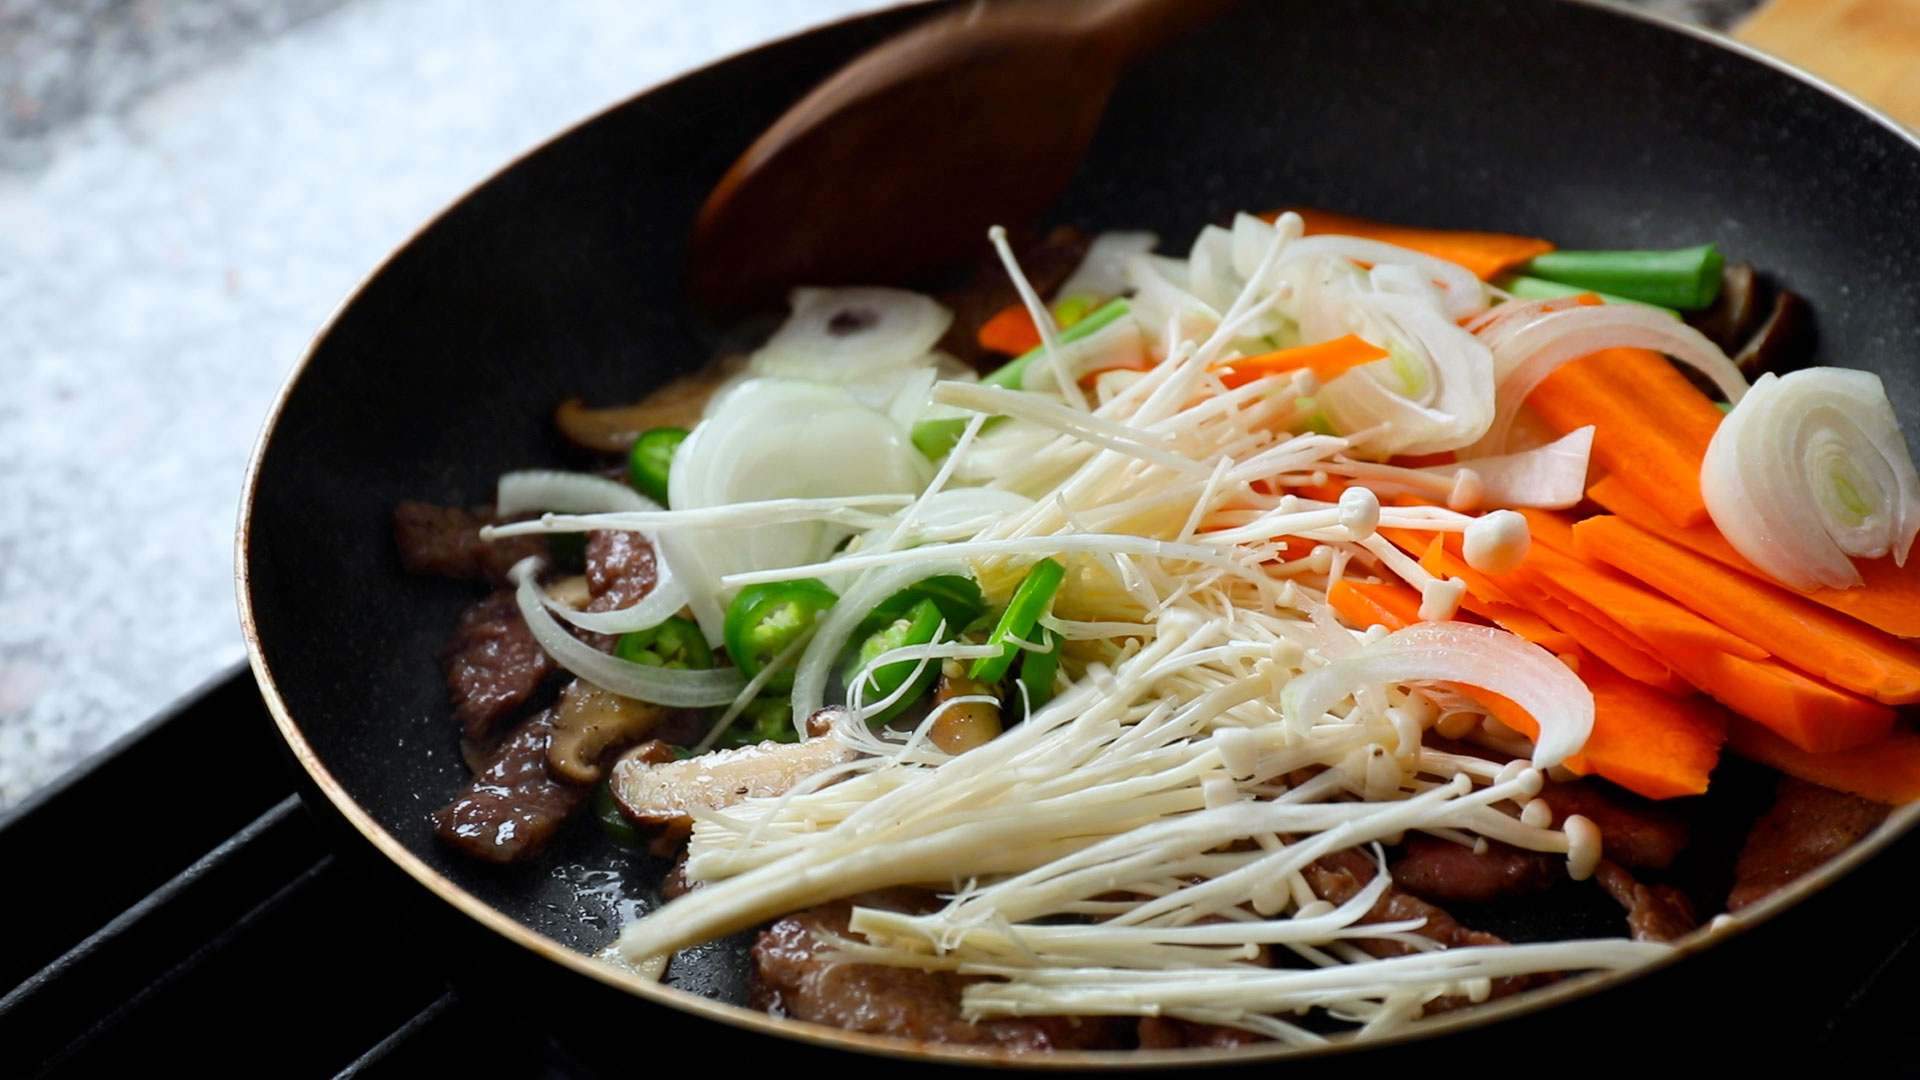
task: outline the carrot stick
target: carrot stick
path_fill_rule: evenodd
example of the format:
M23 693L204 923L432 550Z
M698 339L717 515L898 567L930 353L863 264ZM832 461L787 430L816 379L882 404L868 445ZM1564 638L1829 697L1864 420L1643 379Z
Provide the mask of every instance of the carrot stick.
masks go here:
M1616 517L1604 515L1581 522L1573 531L1576 541L1589 556L1609 563L1740 636L1763 646L1783 661L1842 687L1890 705L1920 702L1920 651L1882 632L1825 609L1788 590L1758 580L1640 530Z
M1534 546L1516 573L1554 598L1591 619L1611 621L1647 645L1650 651L1662 656L1698 651L1727 652L1750 659L1763 659L1769 654L1765 648L1634 582L1585 563L1545 546ZM1569 528L1565 537L1570 541L1575 533Z
M1741 756L1795 777L1872 800L1897 805L1920 799L1920 735L1902 729L1852 749L1816 754L1807 753L1760 725L1735 717L1728 727L1728 747Z
M1503 591L1447 551L1442 537L1436 534L1431 539L1425 551L1417 555L1422 567L1437 577L1458 577L1467 584L1467 591L1459 601L1462 608L1557 655L1580 652L1578 642L1539 616L1511 602ZM1416 541L1421 534L1408 530L1380 530L1389 540L1413 553L1417 551Z
M1266 375L1285 373L1309 368L1322 383L1327 382L1353 368L1388 357L1387 351L1355 335L1350 334L1340 338L1212 364L1208 370L1217 373L1226 387L1233 389Z
M1408 587L1389 583L1368 583L1344 578L1334 583L1328 594L1329 603L1356 628L1364 629L1376 624L1385 626L1390 630L1402 629L1419 621L1420 594Z
M1639 349L1607 349L1561 366L1526 398L1528 408L1562 434L1590 424L1596 428L1591 455L1601 469L1617 478L1677 526L1704 524L1709 518L1700 491L1700 464L1721 415L1717 407L1658 353Z
M1011 356L1020 356L1042 345L1042 337L1024 303L1015 303L997 312L978 329L976 340L980 347L986 350Z
M1303 217L1306 235L1333 234L1357 236L1389 243L1437 257L1463 266L1484 280L1490 280L1538 255L1554 251L1554 245L1550 241L1508 234L1401 226L1371 221L1334 212L1302 208L1289 208ZM1282 211L1261 215L1270 222Z
M1920 559L1910 559L1905 567L1897 566L1890 556L1855 562L1865 582L1864 587L1845 589L1822 587L1805 596L1814 602L1857 619L1887 633L1902 637L1920 637ZM1761 581L1772 582L1771 578L1739 554L1710 523L1687 528L1677 527L1620 480L1608 477L1590 486L1588 494L1593 500L1635 526L1662 539L1696 552Z
M1723 653L1705 658L1705 664L1688 663L1684 677L1736 712L1765 726L1804 751L1819 753L1849 749L1882 738L1893 728L1894 710L1807 676L1775 660L1753 661Z
M1518 510L1528 522L1530 538L1535 542L1563 555L1577 557L1572 532L1574 523L1572 517L1552 511L1533 508L1522 508Z

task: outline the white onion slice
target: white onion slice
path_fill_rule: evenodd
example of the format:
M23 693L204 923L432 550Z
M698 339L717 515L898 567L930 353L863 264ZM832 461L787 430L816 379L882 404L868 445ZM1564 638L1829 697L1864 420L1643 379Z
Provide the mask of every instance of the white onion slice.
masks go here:
M1737 404L1747 389L1746 380L1718 346L1691 327L1661 311L1635 304L1600 304L1545 310L1531 319L1502 320L1492 325L1494 365L1497 379L1497 407L1493 421L1476 450L1483 453L1504 452L1512 420L1528 395L1561 365L1602 350L1617 347L1648 348L1675 357L1704 375L1732 402Z
M1863 583L1850 557L1876 558L1891 553L1902 566L1920 525L1920 480L1880 378L1871 372L1834 368L1810 368L1779 377L1765 374L1724 420L1709 445L1702 468L1702 494L1711 517L1729 542L1755 565L1786 585L1804 591L1820 586L1847 588Z
M1076 381L1095 371L1120 368L1143 370L1151 365L1138 320L1124 315L1095 332L1075 341L1063 343L1057 351L1059 364L1030 363L1022 373L1021 388L1026 391L1060 393L1058 369L1062 368Z
M1093 240L1079 265L1053 295L1056 302L1072 299L1108 300L1129 291L1124 263L1129 256L1151 252L1158 243L1158 237L1152 232L1117 231L1101 233Z
M604 653L575 638L548 613L535 578L542 561L535 557L518 562L509 573L516 586L516 600L520 611L536 641L559 666L601 688L621 696L669 707L701 707L730 703L746 683L737 669L729 667L700 670L680 670L639 664Z
M1285 256L1289 263L1322 255L1335 255L1374 266L1389 265L1405 265L1421 271L1438 286L1444 299L1446 316L1454 322L1480 312L1487 307L1486 288L1472 272L1454 263L1384 242L1343 235L1324 234L1300 238L1291 244Z
M660 511L660 506L625 483L601 476L552 470L523 470L505 473L498 479L495 503L497 512L502 515L542 512L569 514Z
M630 633L653 628L679 612L687 605L685 592L671 575L670 564L664 558L656 560L658 575L654 584L641 599L628 607L598 612L574 610L543 594L542 598L547 609L573 625L591 632L616 635Z
M1584 496L1595 428L1590 425L1572 431L1547 445L1521 452L1427 467L1421 470L1451 477L1466 469L1472 469L1480 485L1480 507L1520 507L1558 509L1575 506Z
M1573 671L1544 649L1503 630L1460 623L1419 623L1390 634L1354 654L1296 677L1283 688L1280 701L1288 723L1304 728L1318 722L1330 708L1363 688L1430 680L1460 683L1501 694L1525 709L1540 726L1532 763L1538 768L1551 768L1582 749L1590 733L1594 715L1593 694Z
M1365 293L1350 298L1353 308L1369 320L1367 339L1381 341L1396 357L1359 367L1326 384L1317 396L1323 410L1341 432L1356 433L1372 430L1360 445L1370 452L1418 454L1457 449L1480 440L1495 412L1491 353L1476 339L1423 300L1408 296ZM1403 384L1396 388L1387 384L1389 380Z
M790 295L791 313L786 321L752 357L748 366L751 374L839 382L863 382L881 371L913 364L926 356L952 323L952 313L930 297L903 290L879 287L797 288Z

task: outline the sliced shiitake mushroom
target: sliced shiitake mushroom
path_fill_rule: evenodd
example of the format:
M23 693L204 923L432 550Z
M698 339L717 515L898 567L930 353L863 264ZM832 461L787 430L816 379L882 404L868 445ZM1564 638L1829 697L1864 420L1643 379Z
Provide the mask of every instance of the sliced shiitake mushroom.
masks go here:
M991 698L996 694L993 685L967 677L964 665L955 660L945 660L934 697L936 713L929 734L930 740L949 754L959 754L985 744L1003 731L998 701L964 701L942 709L944 704L955 699L980 696Z
M603 772L602 761L609 752L648 737L669 715L670 709L616 695L578 679L564 689L554 713L553 736L548 748L548 766L555 776L583 784L597 783Z
M707 401L719 387L741 369L745 358L735 358L717 363L700 372L675 378L634 405L590 409L578 397L564 399L554 412L554 423L563 436L582 448L606 454L625 454L642 432L659 427L693 428L700 420Z

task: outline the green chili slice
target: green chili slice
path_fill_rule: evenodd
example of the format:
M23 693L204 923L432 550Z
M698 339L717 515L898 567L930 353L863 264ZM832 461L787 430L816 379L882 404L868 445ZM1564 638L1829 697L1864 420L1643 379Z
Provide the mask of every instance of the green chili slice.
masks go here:
M901 590L877 605L855 630L854 638L864 638L903 618L920 600L930 600L937 606L951 630L956 633L973 622L986 611L986 603L978 585L970 578L958 575L937 575L922 580Z
M594 786L591 797L592 811L603 832L616 843L624 847L642 849L647 846L647 839L619 808L611 790L611 778L610 774Z
M1000 654L975 660L969 672L970 677L991 684L998 683L1008 673L1022 648L1008 638L1028 640L1040 617L1047 609L1064 578L1065 570L1062 564L1052 559L1044 559L1035 565L1017 588L987 642L1002 647Z
M1528 275L1589 290L1609 292L1653 305L1685 310L1704 309L1712 304L1720 288L1725 259L1711 243L1690 248L1671 250L1557 251L1535 257L1522 268Z
M1096 309L1060 332L1059 341L1064 344L1083 339L1111 324L1131 310L1126 299L1115 299ZM1044 344L1023 354L982 378L982 383L1013 389L1021 389L1025 370L1046 353Z
M1055 631L1043 628L1042 649L1024 651L1019 663L1013 704L1020 705L1024 702L1022 715L1029 715L1040 708L1053 696L1055 676L1059 667L1063 638Z
M728 606L723 625L723 641L734 664L750 681L790 645L810 630L819 615L834 604L838 596L816 578L758 584L745 587ZM782 691L792 688L793 673L790 667L774 674L765 685L767 690Z
M863 669L880 655L897 648L933 643L943 627L957 631L932 598L923 598L914 603L904 614L870 635L861 644L854 659L844 673L844 680L851 685ZM887 708L868 717L869 723L877 726L891 719L925 694L939 674L940 661L901 660L872 669L861 689L861 701L870 704L883 700L912 679L911 685Z
M671 616L655 627L622 635L615 644L614 655L622 659L651 666L684 670L705 670L715 667L715 656L698 625L679 616Z
M724 748L738 748L770 741L790 743L798 741L799 737L793 726L791 703L784 698L760 697L750 702L716 742L717 746Z
M673 457L679 446L690 435L686 429L674 427L657 427L642 433L636 440L629 453L628 472L631 484L637 491L665 507L669 505L668 481Z

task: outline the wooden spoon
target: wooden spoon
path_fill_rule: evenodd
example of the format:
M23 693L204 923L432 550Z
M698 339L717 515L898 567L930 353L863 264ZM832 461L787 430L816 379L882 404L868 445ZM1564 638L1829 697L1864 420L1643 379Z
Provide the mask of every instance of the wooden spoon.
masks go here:
M727 317L778 305L792 285L864 283L926 285L983 257L988 226L1001 223L1017 233L1032 224L1064 187L1084 153L1120 73L1162 42L1210 19L1239 0L977 0L943 14L867 52L819 86L763 134L721 179L698 215L689 240L687 287L691 300L710 316Z

